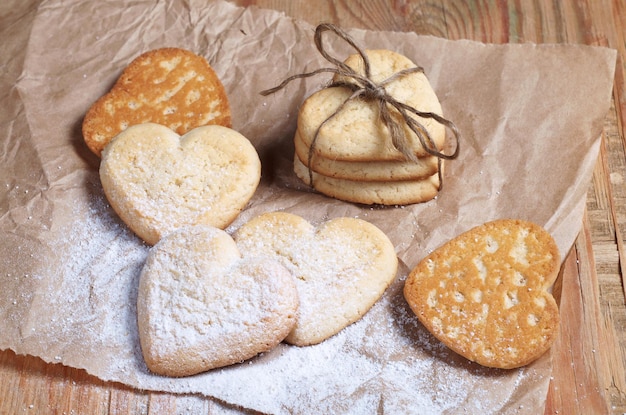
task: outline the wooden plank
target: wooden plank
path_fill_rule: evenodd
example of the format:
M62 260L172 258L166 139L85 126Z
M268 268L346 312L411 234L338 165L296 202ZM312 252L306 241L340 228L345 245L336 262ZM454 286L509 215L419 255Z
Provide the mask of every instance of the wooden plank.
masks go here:
M111 386L108 404L108 413L112 414L127 415L147 415L148 413L150 394L122 387L112 388Z
M601 182L596 188L603 188L604 222L601 229L605 229L601 243L596 243L593 247L594 254L601 263L595 267L598 271L604 273L599 298L599 302L603 305L601 314L604 321L604 343L613 347L605 347L607 354L606 369L606 378L603 386L606 390L614 410L618 413L626 413L626 354L626 337L623 329L626 325L626 305L624 301L626 294L624 282L624 270L626 266L623 239L619 222L619 215L624 213L624 199L618 202L615 195L613 181L614 171L626 172L624 168L626 156L621 159L621 167L615 167L620 161L615 158L625 154L623 141L615 131L610 131L616 128L617 123L613 121L607 129L601 146L599 167L594 175L599 177L596 183Z
M9 414L21 412L25 407L21 397L21 388L27 387L26 382L21 382L20 370L21 362L13 352L9 351L4 351L0 353L0 398L0 413L7 413Z
M584 414L609 414L609 405L605 392L610 370L608 366L607 350L602 346L606 340L604 334L604 324L599 307L599 291L592 251L588 220L586 221L573 249L564 262L561 278L555 289L560 292L560 311L563 324L553 352L553 374L547 401L545 413Z

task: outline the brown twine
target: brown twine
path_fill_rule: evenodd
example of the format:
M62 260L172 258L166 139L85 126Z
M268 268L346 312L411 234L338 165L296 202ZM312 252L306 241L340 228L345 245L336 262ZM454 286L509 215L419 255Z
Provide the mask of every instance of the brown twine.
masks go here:
M390 107L394 108L399 113L406 124L416 135L427 153L438 158L439 189L441 190L443 182L442 173L442 161L456 158L459 153L459 132L455 124L440 115L430 112L423 112L396 100L385 90L385 86L398 79L409 74L423 72L423 67L408 68L395 73L381 82L375 83L371 78L370 63L368 58L362 49L358 47L349 35L334 25L325 23L317 26L314 37L315 45L322 56L336 67L321 68L311 72L294 75L287 78L278 86L259 92L264 96L271 94L283 88L290 82L296 79L307 78L322 73L333 73L349 79L350 81L335 81L330 83L325 87L345 87L351 90L352 94L339 107L336 111L320 124L315 133L310 145L308 157L308 165L310 185L313 186L313 172L311 168L314 149L320 131L323 126L339 114L348 102L357 98L376 102L378 107L381 121L389 130L393 147L402 153L406 160L417 162L417 158L413 151L401 125L392 117ZM322 42L322 34L326 31L331 31L352 46L363 59L365 76L361 75L347 65L327 53ZM438 149L427 129L419 122L410 116L410 113L423 118L431 118L451 130L455 141L454 151L448 154Z

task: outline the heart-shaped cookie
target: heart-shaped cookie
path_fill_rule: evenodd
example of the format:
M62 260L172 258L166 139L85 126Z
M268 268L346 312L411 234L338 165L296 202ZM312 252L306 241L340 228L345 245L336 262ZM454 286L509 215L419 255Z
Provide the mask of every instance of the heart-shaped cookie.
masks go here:
M148 244L154 244L164 235L184 225L208 224L222 229L229 225L245 206L254 193L260 181L261 164L255 149L245 137L231 129L215 125L199 127L182 136L161 125L149 123L130 127L115 137L102 154L100 177L104 191L112 207L127 225Z
M366 221L353 218L335 218L316 227L299 216L283 212L273 212L260 215L240 227L234 236L236 243L244 256L259 256L277 259L295 276L300 300L300 306L297 325L285 340L290 343L301 346L319 343L362 317L380 297L396 275L397 259L393 245L382 231Z
M138 124L152 122L167 126L181 135L199 126L213 124L231 127L231 114L228 99L224 88L213 69L204 58L190 51L178 48L162 48L146 52L134 59L124 70L111 90L95 102L86 113L82 126L83 137L90 150L99 156L104 148L113 137L130 126Z
M170 234L152 247L140 276L137 304L138 324L142 353L149 369L155 373L170 376L186 376L246 360L277 345L290 332L296 321L298 298L294 278L279 262L266 258L242 258L232 238L224 231L204 225L182 228Z
M310 95L299 108L297 130L305 148L312 148L315 155L331 160L371 162L407 160L402 153L393 146L389 129L383 125L376 100L360 99L349 99L353 94L353 89L342 86L323 88ZM384 86L384 90L396 100L425 113L442 114L442 108L438 98L428 79L422 71L394 77L398 72L418 66L405 56L390 50L366 50L371 72L368 77L374 82ZM424 118L411 115L425 129L437 148L443 148L446 136L445 127L431 118ZM418 158L429 155L417 136L404 121L400 126L411 150ZM362 76L365 76L365 68L361 54L352 54L344 61L345 65L352 68ZM332 81L340 83L356 84L354 79L337 74ZM394 109L390 112L397 121L401 120L400 114Z
M525 221L504 219L490 222L474 228L448 242L423 259L408 276L405 284L404 295L412 310L427 329L436 337L457 353L484 366L508 369L525 365L536 359L548 350L556 336L559 325L559 310L554 298L548 291L556 279L560 264L559 251L551 235L538 225Z

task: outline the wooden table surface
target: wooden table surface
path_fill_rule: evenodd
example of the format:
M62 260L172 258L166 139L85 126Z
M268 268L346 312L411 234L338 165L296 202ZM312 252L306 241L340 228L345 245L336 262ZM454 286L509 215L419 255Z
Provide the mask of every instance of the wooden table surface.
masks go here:
M343 26L377 30L411 31L452 39L470 39L492 43L576 43L611 47L619 51L611 109L606 118L600 155L588 193L587 208L580 234L571 253L566 259L555 293L560 293L561 314L564 324L554 349L554 366L545 414L626 414L626 315L624 273L626 266L624 239L626 232L626 102L624 54L626 50L626 4L619 0L535 1L430 0L426 1L378 0L363 1L341 0L316 1L300 0L235 0L235 4L280 10L291 16L311 23L330 22ZM0 352L0 414L214 414L215 404L210 400L195 396L185 396L137 391L119 384L103 382L81 370L46 363L35 357L15 355L12 351Z

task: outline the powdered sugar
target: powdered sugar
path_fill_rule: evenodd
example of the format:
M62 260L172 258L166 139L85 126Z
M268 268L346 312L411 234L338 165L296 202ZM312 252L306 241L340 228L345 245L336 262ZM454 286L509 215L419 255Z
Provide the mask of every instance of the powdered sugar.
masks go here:
M31 290L30 310L21 323L23 340L18 351L35 354L50 362L60 362L84 368L86 362L99 362L89 370L96 371L110 363L116 362L120 347L126 348L126 353L133 355L136 342L136 331L135 300L136 278L145 258L147 247L123 225L108 206L97 183L97 175L85 177L85 189L65 189L68 202L67 208L57 205L58 212L63 212L64 221L59 217L54 226L47 234L49 251L44 251L46 257L35 274L40 283Z
M282 346L253 361L224 369L213 380L223 387L224 399L237 402L270 413L352 413L356 414L389 413L437 414L446 413L507 413L506 406L511 386L524 376L523 372L496 372L464 362L434 340L405 313L405 305L399 300L399 280L363 319L353 324L329 339L315 346L304 347ZM259 389L252 394L245 386L250 376ZM399 318L380 318L391 313Z
M49 308L48 318L30 322L39 346L30 348L48 360L84 368L104 379L118 381L146 389L198 393L216 397L224 401L269 413L384 413L464 413L464 408L470 413L506 412L507 395L525 375L524 370L501 372L488 370L466 362L446 349L418 324L402 297L401 290L406 268L401 269L399 277L365 316L326 341L314 346L298 347L282 344L270 351L245 362L184 379L169 379L156 376L147 371L139 347L135 306L139 274L149 249L118 220L95 185L86 206L73 208L75 221L56 231L59 236L54 247L60 258L53 275L46 274L42 279L46 287L56 286L54 290L39 289L34 310ZM44 343L48 352L42 353Z

